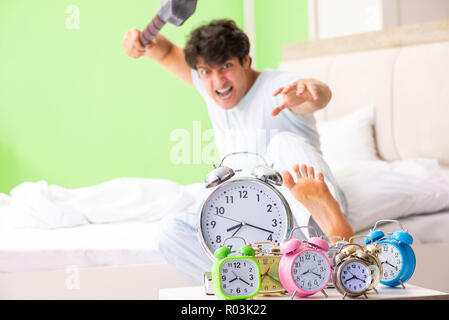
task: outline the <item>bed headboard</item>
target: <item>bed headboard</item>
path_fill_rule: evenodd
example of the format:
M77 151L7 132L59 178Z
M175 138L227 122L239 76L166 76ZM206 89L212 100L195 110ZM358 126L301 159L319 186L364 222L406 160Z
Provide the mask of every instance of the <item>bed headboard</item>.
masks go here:
M375 135L379 155L386 160L395 160L421 157L438 159L444 170L449 170L449 20L445 20L416 25L412 25L355 35L286 45L283 49L282 60L278 69L293 71L305 77L312 77L327 83L332 90L333 98L326 108L316 113L317 121L332 119L344 115L369 104L375 104Z

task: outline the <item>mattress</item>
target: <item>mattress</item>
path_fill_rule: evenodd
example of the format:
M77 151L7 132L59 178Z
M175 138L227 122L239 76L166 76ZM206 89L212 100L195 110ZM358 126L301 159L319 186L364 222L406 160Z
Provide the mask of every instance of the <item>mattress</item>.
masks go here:
M54 229L54 230L24 228L16 229L0 229L0 272L6 273L11 272L64 269L70 266L76 266L80 268L89 267L152 264L166 263L163 257L159 252L156 239L159 222L144 223L139 221L131 223L95 224L69 228Z
M139 221L130 223L94 224L76 227L51 230L39 229L2 229L0 233L0 272L4 273L30 271L64 269L70 266L76 266L80 268L107 266L142 265L147 264L162 264L166 263L158 248L156 240L159 222L144 223ZM404 227L408 229L414 238L414 244L449 242L449 211L439 213L413 216L400 220ZM394 224L386 224L381 228L387 232L398 230ZM367 234L370 230L364 230L356 234Z
M410 216L403 219L398 220L402 225L412 236L414 240L413 245L424 244L449 242L449 211L443 211L438 213L417 215ZM380 229L386 233L398 230L398 224L388 223L380 225ZM371 230L366 229L355 233L358 235L366 235Z

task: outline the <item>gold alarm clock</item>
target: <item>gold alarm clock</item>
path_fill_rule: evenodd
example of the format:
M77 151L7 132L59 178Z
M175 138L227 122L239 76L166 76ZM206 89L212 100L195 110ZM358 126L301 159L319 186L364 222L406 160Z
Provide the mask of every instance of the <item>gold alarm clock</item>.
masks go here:
M329 242L329 247L327 253L326 251L327 257L331 265L331 269L334 270L336 265L335 261L335 257L339 252L343 245L348 244L348 240L347 242L344 237L338 236L327 236L327 237L330 241ZM334 288L335 286L334 287L332 276L331 278L327 285L327 288ZM331 239L333 238L338 240L334 242Z
M286 294L286 290L283 287L279 279L278 270L280 260L282 256L280 252L280 247L272 242L257 242L252 245L255 251L255 255L254 258L259 262L260 272L261 285L259 293L261 295L281 295Z
M333 283L338 292L340 292L343 296L343 300L346 296L353 297L357 297L363 295L367 298L366 293L371 290L374 290L380 281L382 274L382 267L378 258L377 259L378 248L373 246L374 247L364 248L358 244L352 243L352 240L361 236L356 236L349 239L349 243L343 246L335 257L335 268L333 271Z
M367 258L372 266L372 273L373 281L371 286L371 290L372 289L377 292L376 288L382 279L383 269L382 264L379 258L378 257L380 253L380 249L376 245L372 244L368 244L370 245L365 246L365 253L367 254Z

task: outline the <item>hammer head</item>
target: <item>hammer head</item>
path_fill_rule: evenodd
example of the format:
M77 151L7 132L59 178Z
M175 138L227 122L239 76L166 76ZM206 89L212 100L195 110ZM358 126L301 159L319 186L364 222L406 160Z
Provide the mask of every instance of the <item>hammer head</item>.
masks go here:
M182 25L194 12L196 8L197 0L163 0L160 4L159 11L158 9L158 14L163 20L172 24L176 26Z

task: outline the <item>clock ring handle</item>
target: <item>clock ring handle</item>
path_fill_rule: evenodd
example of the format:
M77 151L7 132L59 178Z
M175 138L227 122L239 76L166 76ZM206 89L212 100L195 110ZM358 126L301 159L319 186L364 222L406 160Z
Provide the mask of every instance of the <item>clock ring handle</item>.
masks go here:
M236 152L230 153L223 157L219 165L219 168L223 163L224 161L227 157L239 154L249 154L257 156L262 159L267 167L268 167L268 164L264 157L262 157L259 153L253 152L243 151L239 151L241 152Z
M400 226L401 231L408 232L408 230L403 227L401 223L397 220L378 220L375 224L372 230L370 231L375 231L378 225L378 224L387 223L395 223Z
M244 243L245 246L247 244L245 239L243 237L237 236L234 236L226 238L223 242L223 246L225 245L226 241L230 240L231 239L237 238L242 240Z
M346 240L345 237L333 235L329 235L328 237L327 235L327 238L338 239L340 241L344 241Z
M337 242L333 244L330 242L331 247L336 248L338 248L347 243L349 243L347 242L345 237L333 235L328 235L330 236L325 236L329 239L338 239Z
M316 235L316 237L319 237L317 230L313 226L309 225L305 226L298 226L292 229L290 232L289 236L287 240L290 240L295 230L305 228L314 230L314 231ZM309 237L310 239L310 236Z
M358 235L350 237L348 241L349 243L350 244L357 245L359 244L353 243L354 238L355 239L360 238L367 238L371 240L371 243L373 243L373 239L369 236L365 235ZM362 248L363 251L363 248L359 245Z
M345 247L355 246L359 247L362 251L364 251L363 247L359 244L355 243L348 243L344 244L340 249L340 252L342 252Z

